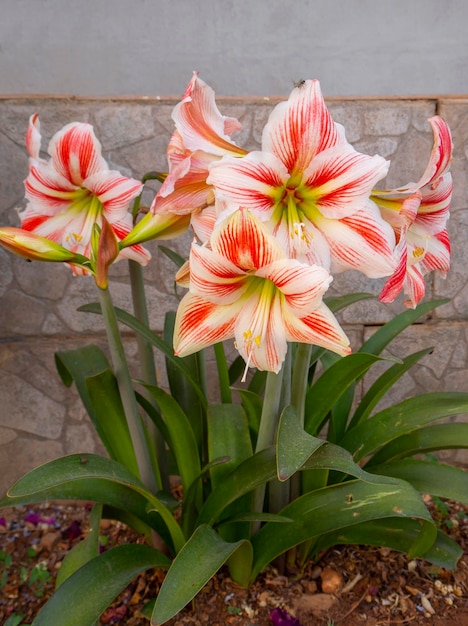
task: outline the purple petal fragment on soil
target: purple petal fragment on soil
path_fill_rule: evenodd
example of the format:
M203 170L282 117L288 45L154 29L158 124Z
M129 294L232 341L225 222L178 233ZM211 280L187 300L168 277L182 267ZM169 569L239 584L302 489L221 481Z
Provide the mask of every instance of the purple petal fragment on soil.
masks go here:
M67 539L71 541L80 537L81 537L82 533L80 522L75 520L71 524L68 528L63 531L62 534L63 538Z
M30 523L34 525L38 525L40 523L51 525L55 524L55 517L52 516L48 517L44 517L38 513L30 512L24 517L24 521Z
M301 625L298 619L294 617L285 610L281 608L274 608L270 613L270 618L272 621L273 626L301 626Z
M0 526L2 526L6 528L7 526L6 518L4 517L0 517Z

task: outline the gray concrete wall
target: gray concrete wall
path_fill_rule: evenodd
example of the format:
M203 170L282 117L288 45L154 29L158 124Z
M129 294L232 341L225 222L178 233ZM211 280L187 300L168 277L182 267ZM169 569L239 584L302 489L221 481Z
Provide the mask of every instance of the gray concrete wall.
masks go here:
M68 269L55 264L29 263L0 248L0 493L25 471L40 463L66 453L100 450L100 445L76 394L62 385L55 370L53 351L76 347L87 341L105 345L102 323L96 316L76 311L78 306L97 299L93 279L72 277ZM452 126L455 148L453 163L454 195L449 227L453 248L451 273L445 281L435 278L428 279L427 298L448 297L451 301L410 329L390 348L390 353L400 356L433 345L435 351L404 377L389 399L395 401L419 392L439 390L467 390L468 370L468 192L467 184L468 99L442 99L331 99L328 104L334 118L345 125L348 138L358 150L370 154L379 153L393 162L387 182L391 187L418 179L430 153L433 138L426 119L438 110ZM116 168L129 175L139 177L148 170L166 168L165 150L173 127L171 113L175 100L125 100L26 98L0 99L0 224L18 225L15 207L24 206L22 182L27 173L27 157L24 145L24 136L30 113L40 113L43 147L62 125L74 120L92 122L103 145L105 158ZM153 262L145 269L152 327L159 332L162 328L164 310L175 309L177 303L173 290L174 265L152 243ZM262 99L218 99L222 113L239 118L244 126L236 141L248 149L258 149L263 126L276 101ZM355 345L404 306L399 301L390 306L368 301L353 306L342 315L342 322ZM379 292L382 282L369 280L351 272L335 278L332 291L337 294L359 291ZM125 262L114 266L111 288L117 306L131 309ZM189 235L171 244L179 253L187 256ZM126 346L134 367L135 346L133 337L126 336ZM467 461L465 453L455 452L451 458ZM363 383L364 387L373 380L370 375Z
M466 0L270 0L101 0L0 0L0 94L149 95L180 95L195 68L220 96L287 96L293 82L303 78L319 78L327 96L368 95L468 94L468 50L466 34L468 7Z

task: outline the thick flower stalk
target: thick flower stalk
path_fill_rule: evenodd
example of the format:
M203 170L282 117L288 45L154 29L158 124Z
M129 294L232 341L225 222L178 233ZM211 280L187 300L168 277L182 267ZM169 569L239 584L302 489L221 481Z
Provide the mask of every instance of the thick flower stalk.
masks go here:
M264 130L261 151L253 152L240 159L227 156L211 164L208 182L214 187L217 200L223 203L222 209L229 213L242 206L254 212L267 226L291 257L327 268L333 272L351 269L359 270L370 277L389 276L394 270L393 250L395 239L392 229L382 218L377 208L369 199L373 186L386 175L389 164L379 156L372 157L359 153L346 141L343 128L332 120L323 99L318 81L307 80L294 89L288 100L275 107Z
M170 140L167 151L169 166L169 174L160 188L151 208L152 212L158 214L175 213L181 215L190 214L192 226L200 240L206 241L211 233L217 216L214 204L214 195L212 186L207 183L210 165L224 156L242 157L246 154L245 150L237 146L230 136L241 128L241 124L235 118L223 116L216 107L214 91L198 77L198 73L194 72L181 101L175 108L172 115L176 128Z
M294 341L318 345L343 355L349 353L349 341L331 312L322 301L322 297L332 279L327 269L289 258L279 243L250 211L240 208L213 231L209 246L192 245L190 256L190 289L182 300L177 313L174 340L175 353L180 356L188 355L212 344L234 337L236 347L248 366L275 372L279 371L284 360L288 342Z
M133 226L132 216L128 209L131 202L141 191L142 185L139 181L123 176L118 172L109 169L101 154L101 146L89 124L75 122L67 125L54 135L48 149L51 160L47 161L39 157L41 140L38 115L32 115L25 141L30 158L29 173L25 181L27 207L19 214L22 229L61 245L75 254L88 258L95 264L92 240L95 227L101 228L105 217L117 240L121 241L129 234ZM150 254L138 244L121 250L119 255L146 264L150 258ZM74 274L87 274L89 270L77 265L70 265Z
M372 199L379 207L384 218L394 229L397 240L395 255L397 263L396 269L386 282L380 295L380 300L387 303L392 302L401 291L408 295L407 306L414 308L425 295L425 275L435 270L444 278L450 268L450 243L446 225L448 220L452 193L452 178L449 169L453 149L450 131L446 123L438 115L429 119L434 135L434 143L429 162L423 175L417 183L409 183L404 187L398 189L373 192Z

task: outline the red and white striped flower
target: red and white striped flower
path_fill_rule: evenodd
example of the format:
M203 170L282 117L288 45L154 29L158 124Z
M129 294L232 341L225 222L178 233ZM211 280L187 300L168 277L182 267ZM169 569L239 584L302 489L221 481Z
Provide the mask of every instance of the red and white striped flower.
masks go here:
M167 151L169 166L169 173L157 194L151 210L160 214L171 213L192 215L192 225L196 233L202 241L206 241L213 228L216 217L213 189L207 182L210 164L227 154L236 157L244 156L247 152L236 145L230 136L242 126L235 118L223 116L216 105L214 91L198 77L195 71L181 101L174 109L172 117L175 123L176 129L171 138Z
M139 181L123 176L117 171L110 170L101 153L101 146L89 124L75 122L67 125L54 135L48 147L50 161L39 158L41 140L38 115L32 115L26 137L27 148L30 158L29 173L25 181L26 196L28 203L25 209L19 214L22 228L58 244L78 255L92 258L91 239L95 225L101 226L103 217L108 221L118 241L124 239L133 228L132 216L128 209L131 202L141 191L142 185ZM150 254L139 244L121 250L119 257L131 258L143 264L148 262ZM74 274L87 274L87 269L74 265L70 267Z
M230 212L240 206L247 207L266 223L271 232L281 243L290 257L317 264L335 271L356 269L371 277L387 276L394 271L393 249L395 242L393 231L382 218L375 205L368 201L374 184L386 175L389 164L379 156L372 157L359 153L346 141L343 128L333 121L323 99L318 81L307 80L294 89L288 100L275 107L263 132L262 151L252 152L240 159L226 156L211 165L208 182L214 186L216 197L226 203Z
M452 194L452 177L448 171L452 155L452 142L449 127L438 115L429 119L434 134L434 143L428 165L423 175L417 183L410 183L402 188L385 191L373 191L372 200L378 204L382 215L394 228L397 240L395 251L397 266L394 272L386 282L380 296L380 300L387 303L393 301L402 290L409 298L404 304L413 308L418 304L425 294L425 276L432 271L438 271L441 276L445 277L450 267L450 243L446 226L448 218Z
M248 210L240 209L215 228L208 247L193 243L190 255L190 289L182 300L177 313L174 338L174 348L177 355L184 356L226 339L235 338L235 344L247 365L270 371L278 372L285 357L288 341L294 341L319 345L343 355L349 353L349 342L334 316L322 301L322 297L332 279L328 271L321 267L304 263L288 257L277 240L266 231L264 225Z

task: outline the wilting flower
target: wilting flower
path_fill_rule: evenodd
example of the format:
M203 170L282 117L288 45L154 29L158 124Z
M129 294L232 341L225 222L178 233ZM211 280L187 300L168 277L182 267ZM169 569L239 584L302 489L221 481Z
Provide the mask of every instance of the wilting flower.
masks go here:
M241 125L235 118L223 116L216 107L214 91L198 77L198 73L194 72L192 79L188 85L181 102L175 107L172 115L176 129L170 140L167 152L169 164L169 173L157 194L151 210L160 214L168 213L191 214L192 225L196 233L202 241L206 241L213 228L216 218L213 189L206 181L211 163L226 155L231 155L237 157L244 156L247 152L232 141L231 136L234 132L241 129Z
M246 363L263 370L278 372L285 357L288 340L319 345L343 355L349 353L349 342L335 318L322 301L322 297L332 279L327 269L288 258L278 241L268 233L258 219L248 210L240 209L216 227L210 240L210 247L193 244L190 255L190 289L181 302L177 313L174 340L175 353L180 356L188 355L212 344L234 337L236 346Z
M369 202L369 196L375 183L386 175L389 164L379 156L372 157L359 153L346 141L343 128L333 121L326 107L317 81L308 80L293 90L287 102L280 103L272 112L263 133L262 151L252 152L240 159L226 157L211 165L208 182L214 186L216 197L227 203L229 211L241 206L249 208L265 223L287 251L290 257L321 265L334 271L356 269L371 277L387 276L394 271L393 249L395 240L392 230L381 217L375 205Z
M416 183L410 183L402 188L385 191L373 191L372 199L378 204L383 216L394 228L397 238L395 253L397 264L395 271L386 282L379 299L384 302L392 302L402 290L410 297L404 304L414 308L425 294L425 275L435 270L445 277L450 267L450 242L446 228L452 193L452 178L448 171L452 154L452 142L449 128L442 118L435 116L429 119L434 135L434 143L428 165L421 179Z
M101 227L103 218L107 220L118 241L123 240L133 227L132 216L128 209L131 202L141 191L142 185L139 181L122 176L119 172L110 170L101 153L101 146L89 124L74 122L61 129L51 140L48 151L51 158L48 162L39 157L41 139L38 116L32 115L25 142L30 156L29 173L25 181L26 197L28 201L26 209L19 214L22 228L58 244L76 254L92 258L91 240L95 226ZM123 249L119 256L133 259L143 264L148 262L150 255L145 249L138 245ZM86 274L88 270L76 265L71 265L74 274Z

